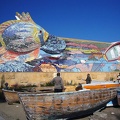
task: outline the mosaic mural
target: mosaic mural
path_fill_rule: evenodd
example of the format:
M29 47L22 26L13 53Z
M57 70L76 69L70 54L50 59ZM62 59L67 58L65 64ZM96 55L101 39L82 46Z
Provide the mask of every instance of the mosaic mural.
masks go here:
M0 72L58 72L56 71L63 72L91 72L89 71L98 72L104 72L119 71L120 69L120 42L112 43L99 42L95 41L81 40L66 38L62 38L51 35L45 30L40 26L35 23L32 19L29 13L25 13L23 12L22 14L16 13L16 20L10 20L1 24L0 25Z

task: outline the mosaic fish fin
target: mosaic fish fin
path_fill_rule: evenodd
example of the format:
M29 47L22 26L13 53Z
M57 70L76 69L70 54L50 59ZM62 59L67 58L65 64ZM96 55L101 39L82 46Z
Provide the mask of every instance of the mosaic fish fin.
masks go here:
M16 11L16 16L21 20L26 22L30 22L36 24L33 20L28 12L27 13L23 12L21 13L23 14L21 14L17 12Z

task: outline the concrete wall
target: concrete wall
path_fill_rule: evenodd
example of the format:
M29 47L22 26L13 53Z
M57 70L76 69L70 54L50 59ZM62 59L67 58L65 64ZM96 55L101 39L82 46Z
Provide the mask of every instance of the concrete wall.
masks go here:
M17 84L22 85L28 85L28 84L40 86L40 84L43 84L51 80L52 80L53 77L56 76L56 73L48 72L50 73L34 72L8 72L2 73L1 71L0 76L0 87L1 85L2 76L4 75L5 79L6 80L4 81L9 83L9 86ZM68 72L70 73L66 72L67 73L63 72L62 74L61 72L61 76L63 79L65 84L67 83L78 84L79 82L81 83L85 83L86 75L87 77L88 72ZM112 80L116 80L117 76L119 72L90 72L91 77L93 81L96 80L109 81L111 77L112 78L114 79Z

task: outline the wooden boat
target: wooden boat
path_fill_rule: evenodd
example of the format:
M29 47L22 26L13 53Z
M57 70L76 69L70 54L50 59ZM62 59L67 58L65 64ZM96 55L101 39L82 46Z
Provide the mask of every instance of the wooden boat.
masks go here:
M105 52L106 59L109 61L111 61L120 60L120 42L116 42L112 44L107 48L107 50Z
M115 88L102 88L104 89L87 90L83 90L71 92L50 93L42 93L42 94L35 92L30 93L26 92L18 92L18 95L23 106L24 110L26 114L26 118L29 120L54 120L64 118L72 118L89 114L94 112L99 109L103 107L110 101L116 97L117 93L117 89Z
M2 90L4 94L5 99L9 105L12 105L14 103L20 103L19 98L17 93L20 92L20 91L10 90L2 89ZM51 89L42 89L38 92L41 93L46 93L53 92L53 90ZM24 90L21 90L21 92L30 91L28 92L34 91L36 91L32 89L32 90L23 89Z
M98 85L98 83L86 84L83 85L83 89L88 89L92 90L106 88L119 88L120 86L120 84L111 82L101 82L100 84L100 81ZM106 107L115 106L119 105L118 104L118 102L117 97L115 98L106 104Z
M8 90L2 89L3 93L4 93L5 99L9 105L13 104L14 103L18 103L19 102L19 98L17 92L18 91Z
M118 83L113 83L101 82L103 83L90 84L84 84L83 87L84 89L88 89L92 90L96 89L109 88L116 88L120 87L120 84Z

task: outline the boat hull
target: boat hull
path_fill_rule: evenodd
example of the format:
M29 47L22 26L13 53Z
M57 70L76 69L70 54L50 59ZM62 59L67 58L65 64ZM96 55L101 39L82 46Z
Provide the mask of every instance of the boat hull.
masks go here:
M2 89L3 93L4 93L5 99L6 100L8 104L19 103L19 98L17 92L17 91L8 90Z
M37 120L52 120L64 118L73 118L79 116L81 116L92 113L97 110L103 107L110 101L115 98L117 94L117 90L114 88L104 88L106 89L92 90L85 90L70 92L52 93L46 93L42 94L36 93L22 93L18 92L19 97L25 111L27 119L30 120L34 119Z
M3 89L2 90L4 94L5 99L9 105L16 103L20 103L19 98L17 93L21 91L15 91ZM39 93L49 93L54 91L51 89L46 89L48 88L41 90L40 89ZM28 88L30 89L26 89L20 90L23 92L27 91L31 92L34 91L34 88Z

